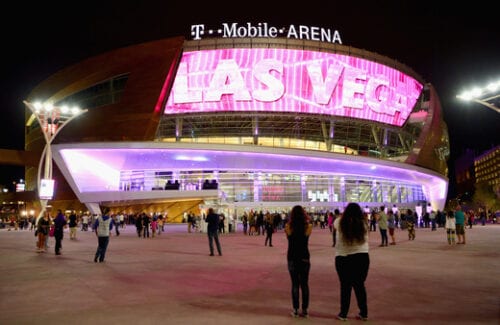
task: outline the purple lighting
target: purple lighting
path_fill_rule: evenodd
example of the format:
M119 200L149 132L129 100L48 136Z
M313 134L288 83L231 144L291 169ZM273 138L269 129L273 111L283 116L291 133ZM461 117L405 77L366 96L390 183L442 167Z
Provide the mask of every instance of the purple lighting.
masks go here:
M114 143L53 145L54 159L77 195L85 195L85 193L100 193L101 196L119 190L120 173L126 171L171 171L175 173L206 170L251 173L289 173L295 175L317 175L363 177L399 183L421 185L426 195L439 203L435 206L444 206L447 188L447 179L440 175L419 167L395 162L360 156L350 156L320 152L307 152L297 149L283 149L264 147L245 147L209 144L188 144L128 143Z

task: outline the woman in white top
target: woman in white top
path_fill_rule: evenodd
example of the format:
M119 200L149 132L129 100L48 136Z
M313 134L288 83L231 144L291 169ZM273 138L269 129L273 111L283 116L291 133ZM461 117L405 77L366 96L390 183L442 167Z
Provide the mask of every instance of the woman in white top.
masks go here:
M347 320L347 315L349 311L351 294L353 288L359 309L358 319L367 320L368 316L367 299L366 289L364 284L368 274L369 265L368 224L361 207L356 203L349 203L341 217L336 219L334 223L334 228L337 232L337 239L335 263L336 270L340 281L340 291L341 301L340 312L336 318L340 320Z
M455 236L456 222L454 212L455 211L451 210L447 212L447 213L445 225L447 236L448 244L453 245L451 244L455 244Z

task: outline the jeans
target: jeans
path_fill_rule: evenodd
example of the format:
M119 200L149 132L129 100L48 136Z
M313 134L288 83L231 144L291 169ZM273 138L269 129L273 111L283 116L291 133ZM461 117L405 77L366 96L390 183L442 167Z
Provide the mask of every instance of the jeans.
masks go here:
M288 270L290 274L292 287L291 286L291 290L293 309L299 309L299 288L302 294L302 310L306 311L308 309L309 301L309 289L308 282L310 267L310 260L302 260L298 261L288 260Z
M56 229L54 233L55 243L55 252L56 254L60 254L60 250L62 249L63 231L62 229Z
M383 245L387 246L388 244L388 242L387 229L381 229L379 226L379 230L381 235L381 245Z
M150 234L149 229L149 224L145 225L143 227L143 238L147 238L145 237L149 238Z
M104 261L107 248L109 241L109 236L99 236L98 239L98 247L95 256L95 261L99 260L99 262L103 262Z
M346 256L336 256L335 261L336 270L340 281L341 293L340 317L346 317L349 311L352 288L354 290L359 310L359 314L363 317L368 317L367 298L366 289L364 283L367 277L370 262L368 253L359 253Z
M217 249L219 255L222 255L221 248L218 236L218 230L214 230L216 231L209 231L207 232L208 234L209 243L210 255L213 255L214 253L213 241L215 241Z

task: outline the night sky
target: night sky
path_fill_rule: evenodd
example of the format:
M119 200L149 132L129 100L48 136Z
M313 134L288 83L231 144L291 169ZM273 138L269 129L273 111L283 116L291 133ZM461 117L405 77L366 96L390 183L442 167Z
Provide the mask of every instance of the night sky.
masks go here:
M0 142L0 148L24 149L24 106L22 102L36 85L59 70L87 58L113 49L149 41L181 35L190 38L190 27L193 23L217 26L223 23L267 22L273 26L301 25L316 26L340 31L343 44L383 55L405 64L436 87L444 112L444 117L449 129L451 145L450 165L450 183L454 182L453 162L467 147L481 152L500 144L500 114L479 104L466 104L456 99L456 95L472 85L484 85L493 80L500 80L500 26L496 9L488 1L476 1L450 7L437 1L416 2L403 1L306 1L300 7L289 1L205 2L200 6L187 1L177 1L183 4L168 5L171 1L87 1L83 2L63 2L59 7L47 2L15 3L9 11L4 10L4 17L1 21L3 40L0 99L3 113ZM9 184L23 176L23 168L0 165L0 184ZM449 188L453 195L453 185Z

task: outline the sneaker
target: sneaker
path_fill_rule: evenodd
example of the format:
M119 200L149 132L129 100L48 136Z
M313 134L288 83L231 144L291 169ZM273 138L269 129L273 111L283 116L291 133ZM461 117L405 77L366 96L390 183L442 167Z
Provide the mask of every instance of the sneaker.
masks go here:
M304 318L309 318L308 311L306 310L302 310L301 314L299 315Z
M299 310L295 309L291 312L291 316L295 318L299 317L298 311Z
M340 315L339 316L338 314L336 318L341 321L347 321L347 318Z
M356 316L356 318L357 320L368 321L368 318L363 316L359 314Z

